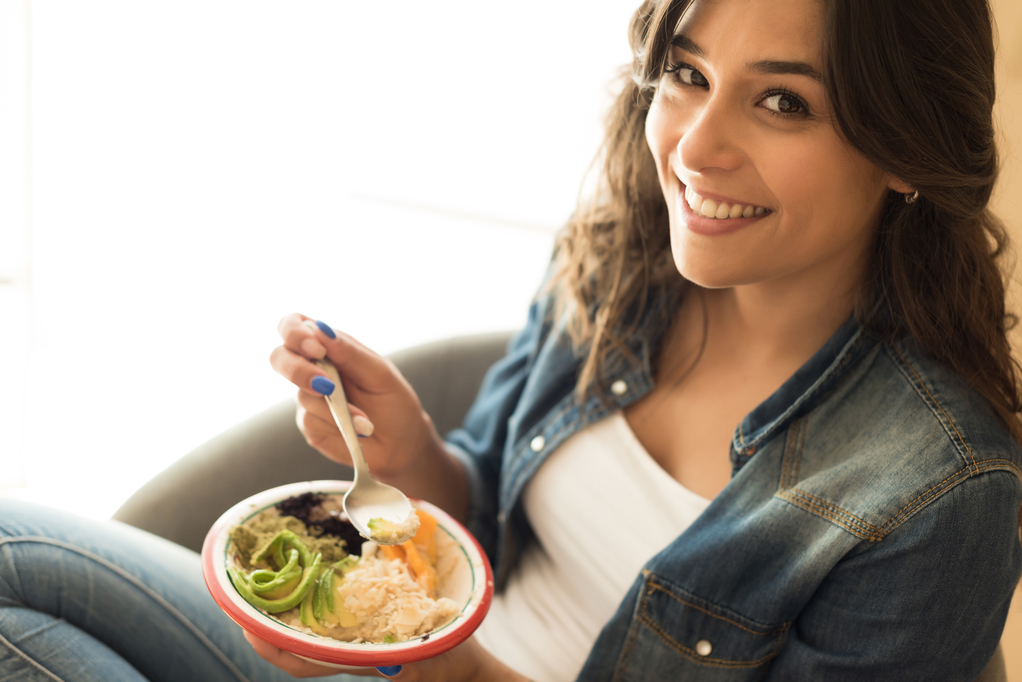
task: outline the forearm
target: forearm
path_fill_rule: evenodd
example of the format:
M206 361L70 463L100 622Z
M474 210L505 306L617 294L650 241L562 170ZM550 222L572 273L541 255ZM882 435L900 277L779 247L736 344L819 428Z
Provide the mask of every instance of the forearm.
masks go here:
M513 670L496 659L491 657L488 660L493 662L488 665L484 665L482 670L473 678L475 682L532 682L531 679Z

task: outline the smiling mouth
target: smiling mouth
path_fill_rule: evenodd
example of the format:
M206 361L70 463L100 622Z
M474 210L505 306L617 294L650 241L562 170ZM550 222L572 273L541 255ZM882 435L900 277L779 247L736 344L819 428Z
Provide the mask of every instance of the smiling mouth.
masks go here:
M705 199L686 186L684 192L686 201L694 214L702 217L721 220L743 218L759 217L771 211L767 208L735 203L731 204L710 199Z

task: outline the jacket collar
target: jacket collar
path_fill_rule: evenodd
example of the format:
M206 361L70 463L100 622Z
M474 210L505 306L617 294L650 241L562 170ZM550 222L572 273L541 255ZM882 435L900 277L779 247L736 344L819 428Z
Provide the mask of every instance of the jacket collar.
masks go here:
M738 458L751 456L760 444L788 425L794 419L808 412L815 407L860 359L876 345L877 341L869 335L851 315L823 346L769 397L752 411L740 422L733 435L732 448Z
M770 396L745 417L735 429L732 442L733 458L739 466L754 453L759 445L787 426L792 420L812 410L830 391L879 341L861 326L852 314L821 348ZM654 332L633 335L625 343L634 358L628 359L619 351L611 351L606 367L608 376L616 377L628 374L633 382L641 384L643 393L653 386L652 359L658 351L657 346L668 326L679 299L669 291L655 297L642 316L638 328ZM886 314L882 302L877 302L870 317ZM622 407L641 396L633 393L617 403ZM636 374L642 375L641 382Z

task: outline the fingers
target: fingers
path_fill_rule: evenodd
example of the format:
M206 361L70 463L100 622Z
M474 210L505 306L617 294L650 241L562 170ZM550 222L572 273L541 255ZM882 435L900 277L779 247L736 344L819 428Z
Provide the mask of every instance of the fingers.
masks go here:
M297 313L293 313L282 318L278 324L277 330L287 348L308 358L321 359L326 357L326 350L320 339L320 332L323 332L323 338L332 338L327 332L333 333L331 329L323 323L318 324L312 319Z
M278 332L284 341L283 348L300 357L307 359L321 359L328 356L345 380L346 387L350 381L367 392L382 392L392 389L398 375L396 370L390 362L364 346L348 334L334 329L325 323L296 313L283 317L278 325ZM282 366L289 370L294 369L281 356Z
M334 461L350 466L352 462L348 448L340 432L332 421L327 422L319 417L310 413L304 408L299 405L296 415L296 422L299 429L308 444Z
M324 376L323 372L305 357L284 346L279 346L271 352L270 363L274 370L311 397L320 398L324 395L329 395L336 388L331 380Z
M303 678L337 675L338 669L318 665L285 652L262 640L250 632L243 630L243 634L258 655L269 663L277 667L294 677Z
M432 682L436 681L451 682L481 679L524 679L498 662L472 637L465 642L433 658L413 663L396 666L380 667L376 669L383 675L398 682Z
M322 342L330 337L325 332L337 336L326 324L316 322L305 316L296 313L285 316L278 324L278 332L284 341L283 345L276 348L271 352L270 361L273 369L310 395L319 396L331 394L336 387L312 361L325 358L327 352Z
M299 392L296 397L299 410L299 429L303 431L324 430L340 435L326 401L321 397ZM376 428L365 411L348 402L348 409L352 416L356 433L361 437L366 438L372 436Z

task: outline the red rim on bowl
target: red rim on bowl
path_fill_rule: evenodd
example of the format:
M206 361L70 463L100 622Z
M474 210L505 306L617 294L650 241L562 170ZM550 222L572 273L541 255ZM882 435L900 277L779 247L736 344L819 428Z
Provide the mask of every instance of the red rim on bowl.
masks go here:
M216 603L241 627L276 647L308 659L334 665L368 667L404 664L433 657L460 644L476 630L488 611L493 594L493 576L490 564L478 541L459 523L442 510L427 502L413 499L413 505L425 510L438 520L440 528L451 536L465 555L472 581L467 602L460 613L448 624L424 636L389 644L354 644L306 633L277 621L245 601L233 586L226 570L230 547L229 529L289 497L308 492L331 494L343 493L350 485L350 481L307 481L273 488L242 501L223 514L211 528L204 541L201 558L205 582Z

